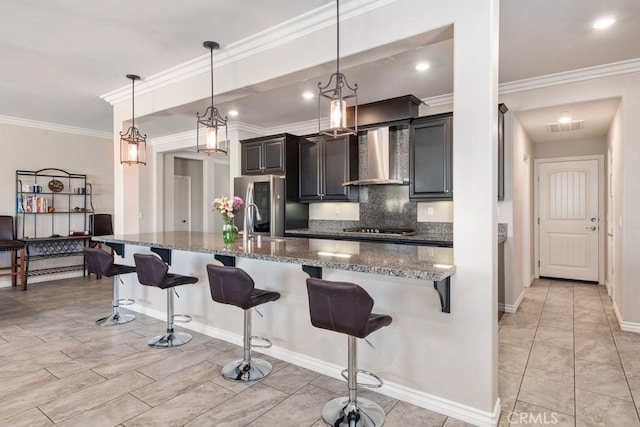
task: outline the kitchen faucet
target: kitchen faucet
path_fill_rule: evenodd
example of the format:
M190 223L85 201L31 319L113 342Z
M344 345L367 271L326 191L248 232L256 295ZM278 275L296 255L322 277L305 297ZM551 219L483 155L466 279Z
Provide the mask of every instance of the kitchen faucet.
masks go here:
M250 237L254 227L254 218L252 214L251 209L252 207L255 211L256 220L260 221L261 217L258 206L254 202L254 185L255 184L251 183L247 186L247 190L245 196L244 225L243 223L243 241L245 244Z

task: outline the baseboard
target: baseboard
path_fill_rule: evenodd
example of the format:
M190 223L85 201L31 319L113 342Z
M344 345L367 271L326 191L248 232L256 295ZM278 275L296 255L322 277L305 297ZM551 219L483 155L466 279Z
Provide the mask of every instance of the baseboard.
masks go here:
M382 388L375 390L387 396L407 402L414 405L446 415L477 426L496 426L500 416L501 406L500 399L497 399L493 412L484 411L462 404L401 385L386 381ZM275 346L268 349L254 349L256 351L336 379L342 379L341 372L345 367L331 364L324 361ZM243 342L243 337L218 328L195 321L179 325L181 327L241 346ZM125 308L161 320L166 320L166 312L153 309L136 304L132 304Z
M623 321L622 317L614 300L613 305L614 311L620 327L622 331L637 333L640 333L640 323L629 322Z
M533 273L530 277L528 286L532 286L531 285L534 281L535 280L535 276Z
M514 304L504 304L504 312L512 314L516 312L524 297L524 291L523 291L516 300Z

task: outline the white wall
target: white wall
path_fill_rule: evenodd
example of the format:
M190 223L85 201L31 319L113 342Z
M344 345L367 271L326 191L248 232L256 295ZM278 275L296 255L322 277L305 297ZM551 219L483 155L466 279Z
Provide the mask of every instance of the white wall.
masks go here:
M2 148L0 175L0 215L8 215L15 216L16 200L16 170L28 170L32 171L48 168L59 168L71 173L87 174L87 181L93 185L93 204L97 213L113 213L113 166L111 154L112 146L110 140L100 138L46 130L30 127L0 123L0 136ZM30 282L69 277L69 272L50 276L32 277ZM9 264L8 254L2 254L0 261L4 266ZM11 281L3 276L0 280L0 285L6 285Z
M533 155L534 159L546 158L567 157L586 155L606 155L607 147L607 140L604 138L596 138L566 141L533 142Z
M614 280L610 285L612 288L612 295L616 309L620 311L625 302L625 296L624 287L632 288L637 281L628 284L623 281L621 273L623 270L623 257L618 255L623 253L625 239L625 235L621 232L621 223L622 217L620 213L623 212L622 198L624 181L624 166L623 162L624 154L623 121L623 102L621 102L617 110L611 125L607 138L607 145L611 148L612 160L612 170L608 171L611 175L611 186L608 190L613 194L613 207L614 217L610 219L613 221L614 249L615 256L614 263ZM631 260L632 263L637 260Z
M506 123L510 129L507 133L512 139L512 169L513 225L509 230L510 246L513 252L511 271L511 286L506 289L505 296L506 304L516 305L521 297L524 288L530 284L530 278L533 271L532 258L533 253L531 228L532 208L531 198L532 190L532 172L533 168L532 149L532 144L517 118L517 114L509 114ZM525 210L528 206L529 216L525 216ZM530 223L524 223L527 218Z

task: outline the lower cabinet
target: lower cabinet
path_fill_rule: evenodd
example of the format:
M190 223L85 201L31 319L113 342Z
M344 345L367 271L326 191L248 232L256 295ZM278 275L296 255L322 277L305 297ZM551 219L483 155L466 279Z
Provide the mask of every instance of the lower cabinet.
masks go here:
M357 179L358 175L358 162L357 139L354 135L339 138L321 137L312 137L302 140L299 147L299 201L304 202L331 201L345 201L357 199L357 189L352 187L344 187L342 183Z
M409 148L410 168L410 200L453 200L452 159L452 124L453 116L451 112L417 119L412 122Z

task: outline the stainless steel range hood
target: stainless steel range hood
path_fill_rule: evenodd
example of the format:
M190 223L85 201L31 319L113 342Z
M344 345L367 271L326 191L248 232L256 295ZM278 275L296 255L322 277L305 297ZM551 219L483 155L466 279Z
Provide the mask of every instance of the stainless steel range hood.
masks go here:
M364 151L366 151L366 170L360 170L360 179L353 181L345 182L342 186L360 185L408 184L408 177L401 177L400 158L397 145L390 140L390 134L389 127L382 127L374 129L368 130L366 137L367 143Z

